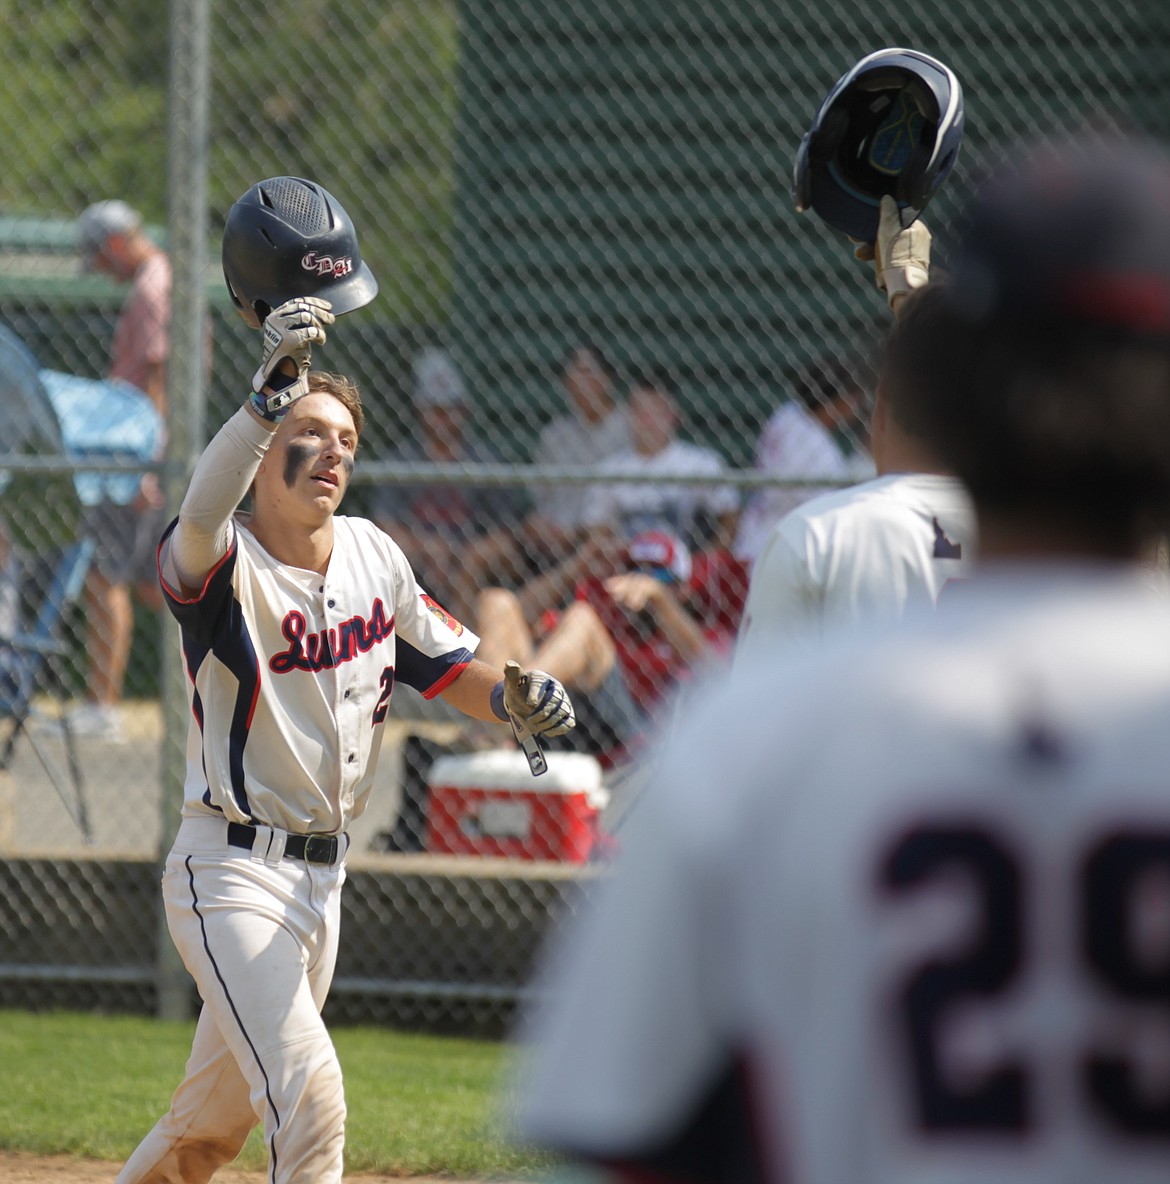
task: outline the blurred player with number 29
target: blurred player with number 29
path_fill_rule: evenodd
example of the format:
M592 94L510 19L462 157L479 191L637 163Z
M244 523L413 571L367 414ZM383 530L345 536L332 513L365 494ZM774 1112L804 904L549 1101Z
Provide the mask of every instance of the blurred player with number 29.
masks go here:
M1170 1177L1170 726L1170 606L1147 561L1170 526L1170 158L1144 142L1095 140L1019 147L966 208L948 286L892 337L883 368L915 404L929 444L971 492L981 537L978 563L933 609L863 631L826 631L821 646L799 655L764 644L688 715L628 825L619 867L557 944L530 1021L521 1128L529 1139L606 1168L618 1179L829 1184L1160 1184Z

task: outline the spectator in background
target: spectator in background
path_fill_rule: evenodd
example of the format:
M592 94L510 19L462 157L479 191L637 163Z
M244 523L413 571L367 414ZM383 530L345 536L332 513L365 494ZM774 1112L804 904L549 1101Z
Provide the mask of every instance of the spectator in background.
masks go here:
M76 733L117 741L124 735L120 707L134 628L134 594L153 612L161 609L155 554L165 522L165 501L155 473L143 476L137 496L127 505L106 498L85 510L84 528L97 544L86 587L88 680L88 703L72 712L70 723ZM163 423L167 416L166 368L169 351L171 268L168 256L144 232L141 215L122 200L106 200L89 205L79 219L79 244L83 267L131 284L117 318L106 377L128 382L148 396Z
M833 354L811 360L796 376L792 398L784 401L769 418L756 445L755 469L786 478L805 478L849 484L873 476L873 466L862 442L866 439L865 418L869 400L867 386L853 368ZM734 548L736 555L750 563L756 559L775 524L793 508L824 490L816 485L760 488L753 493L744 507Z
M533 458L533 463L588 467L629 447L631 438L628 409L619 402L615 389L615 371L598 346L584 342L570 350L563 363L562 382L568 404L568 412L550 421L541 431ZM525 524L526 546L533 572L544 570L568 558L584 540L587 530L585 511L590 485L580 484L559 486L543 485L532 489L533 510Z
M664 530L679 535L691 548L707 543L712 535L719 540L733 538L739 499L733 487L722 484L683 485L670 482L622 482L618 480L591 486L583 514L589 529L614 531L623 544L645 530ZM623 476L712 477L725 472L724 462L716 451L678 439L680 416L676 398L662 378L644 375L636 380L629 399L629 415L632 439L630 446L597 464L597 475L618 478Z
M407 484L387 484L373 494L370 514L379 527L394 538L435 598L458 617L469 618L479 589L513 571L517 556L516 525L522 521L526 508L524 496L504 486L459 484L431 481ZM413 402L418 418L418 439L401 445L389 459L410 464L499 464L500 456L486 443L468 432L469 403L465 383L448 350L428 348L419 355L414 368Z
M645 530L662 530L678 536L691 548L717 547L733 536L738 494L728 485L689 485L646 481L608 481L587 486L581 515L587 529L579 546L554 567L527 582L518 592L524 618L531 621L563 604L584 577L612 575L619 569L628 541ZM675 398L661 379L645 375L636 379L628 404L631 444L594 465L598 477L717 476L724 472L724 462L714 450L682 441L677 436L679 413Z
M481 638L479 654L488 662L502 655L514 656L522 665L537 664L571 689L578 724L571 738L550 745L589 753L610 764L626 754L672 706L676 692L701 666L731 654L738 612L727 613L725 590L709 557L699 566L682 540L668 531L652 530L636 534L622 554L617 572L606 577L585 574L564 611L547 613L530 626L521 596L499 587L481 591L475 627Z

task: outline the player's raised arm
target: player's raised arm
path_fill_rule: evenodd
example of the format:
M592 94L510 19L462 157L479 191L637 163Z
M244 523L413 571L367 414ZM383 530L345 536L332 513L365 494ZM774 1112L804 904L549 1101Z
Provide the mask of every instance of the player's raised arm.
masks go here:
M307 393L312 346L325 344L325 328L335 320L327 301L311 297L290 300L271 312L264 322L262 362L253 377L253 389L246 404L225 423L198 460L179 513L178 522L164 547L179 586L188 591L197 589L231 544L231 517L250 487L279 422L295 401Z
M906 226L894 197L885 194L880 200L880 218L875 243L860 243L853 253L860 261L872 261L877 289L884 291L895 316L906 296L929 283L932 236L930 230L920 218Z

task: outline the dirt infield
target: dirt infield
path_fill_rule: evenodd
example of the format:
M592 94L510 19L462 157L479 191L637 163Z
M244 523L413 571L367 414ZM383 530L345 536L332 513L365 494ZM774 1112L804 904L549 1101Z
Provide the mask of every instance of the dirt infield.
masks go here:
M24 1153L0 1151L0 1178L8 1184L98 1184L112 1184L120 1167L118 1163L63 1156L37 1156ZM217 1175L215 1184L263 1184L264 1176L263 1172L245 1172L226 1170ZM370 1184L382 1178L366 1177Z
M7 1184L113 1184L120 1166L116 1163L63 1156L37 1156L23 1153L0 1151L0 1179ZM261 1171L246 1172L223 1168L215 1177L215 1184L264 1184L265 1174ZM345 1177L356 1184L402 1184L403 1177L358 1174ZM449 1178L411 1177L410 1184L454 1184ZM460 1184L487 1184L487 1181L464 1181Z

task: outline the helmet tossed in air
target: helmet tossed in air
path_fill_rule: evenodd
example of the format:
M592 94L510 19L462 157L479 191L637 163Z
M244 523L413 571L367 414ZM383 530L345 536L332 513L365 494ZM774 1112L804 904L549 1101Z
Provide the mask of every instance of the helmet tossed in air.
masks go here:
M295 297L314 296L329 300L337 316L368 304L378 292L377 280L361 259L354 225L337 199L318 184L298 177L282 176L261 181L249 188L231 207L224 227L222 257L225 280L233 302L244 313L252 312L261 322L272 309Z
M902 211L905 226L918 217L953 169L963 137L964 113L962 90L956 75L941 62L925 54L906 48L884 48L861 59L830 89L798 151L794 169L793 198L797 211L814 210L827 224L862 242L876 241L882 195L893 195Z

